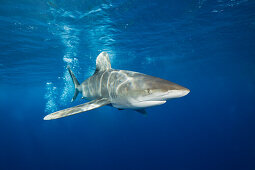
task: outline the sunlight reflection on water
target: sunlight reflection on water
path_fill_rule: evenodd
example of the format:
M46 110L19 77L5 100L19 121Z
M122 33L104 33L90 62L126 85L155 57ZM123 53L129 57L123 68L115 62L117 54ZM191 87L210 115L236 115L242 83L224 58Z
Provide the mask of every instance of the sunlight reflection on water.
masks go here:
M81 35L82 29L77 27L77 21L84 20L91 20L87 17L92 14L94 15L103 16L96 21L94 21L85 26L86 28L85 38L89 44L87 48L95 54L100 53L100 51L106 51L110 53L110 58L112 62L114 55L113 49L109 46L115 41L112 32L113 28L111 26L112 23L110 18L107 13L104 9L109 9L113 5L101 4L100 6L95 8L88 12L83 13L76 11L66 11L61 8L56 8L52 5L50 5L50 12L53 18L49 24L51 33L60 39L64 47L63 52L64 52L63 57L63 76L59 79L62 81L63 87L58 87L58 91L51 82L46 84L46 90L45 99L47 100L46 105L46 112L51 112L56 110L60 106L65 106L71 100L73 93L74 89L72 81L70 76L66 68L67 65L69 65L76 76L79 77L80 71L79 56L76 55L80 53L79 52ZM93 74L95 66L91 64L87 64L88 69L87 76ZM91 57L91 60L95 60L96 56ZM74 19L70 21L69 18Z

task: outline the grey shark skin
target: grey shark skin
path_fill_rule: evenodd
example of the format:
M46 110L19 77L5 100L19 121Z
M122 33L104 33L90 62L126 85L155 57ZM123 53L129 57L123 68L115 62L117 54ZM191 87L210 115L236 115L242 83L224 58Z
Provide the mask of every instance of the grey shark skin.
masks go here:
M177 84L171 82L163 79L151 76L136 72L123 70L112 69L110 63L108 54L105 52L101 52L97 58L96 63L96 69L95 73L81 84L78 82L69 66L68 70L72 78L73 82L75 86L75 93L72 101L74 101L79 93L82 93L83 98L90 100L90 102L52 113L44 117L44 120L48 120L60 118L87 111L106 105L111 105L116 108L121 109L128 109L141 110L138 112L144 113L144 109L148 107L155 106L163 104L170 99L182 97L188 94L190 90Z

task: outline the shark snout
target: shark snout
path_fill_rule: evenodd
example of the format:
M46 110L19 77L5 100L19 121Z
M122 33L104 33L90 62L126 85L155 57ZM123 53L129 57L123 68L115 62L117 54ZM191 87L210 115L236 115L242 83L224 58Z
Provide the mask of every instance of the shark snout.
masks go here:
M190 93L190 90L186 88L182 90L183 96L185 96Z
M144 97L142 100L157 101L163 101L171 99L178 98L185 96L190 92L190 90L186 88L181 88L183 89L174 89L166 91L162 90L158 90L153 92L152 90L152 94L149 95Z
M161 97L166 100L175 98L179 98L187 95L190 91L190 90L186 88L181 88L183 89L174 90L170 90Z

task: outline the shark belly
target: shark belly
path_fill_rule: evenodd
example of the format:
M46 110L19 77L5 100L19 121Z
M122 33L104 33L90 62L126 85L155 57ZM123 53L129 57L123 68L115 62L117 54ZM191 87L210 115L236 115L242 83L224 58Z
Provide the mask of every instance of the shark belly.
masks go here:
M164 104L167 101L144 101L130 100L132 101L124 99L123 100L111 101L113 107L121 109L142 109L150 107Z

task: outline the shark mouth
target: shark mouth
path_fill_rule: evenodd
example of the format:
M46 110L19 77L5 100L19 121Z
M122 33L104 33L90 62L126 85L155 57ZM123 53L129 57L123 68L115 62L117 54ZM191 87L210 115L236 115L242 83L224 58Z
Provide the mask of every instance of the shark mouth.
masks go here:
M143 108L155 106L164 104L166 101L165 100L153 101L148 100L146 101L142 101L132 102L132 107L135 108Z

